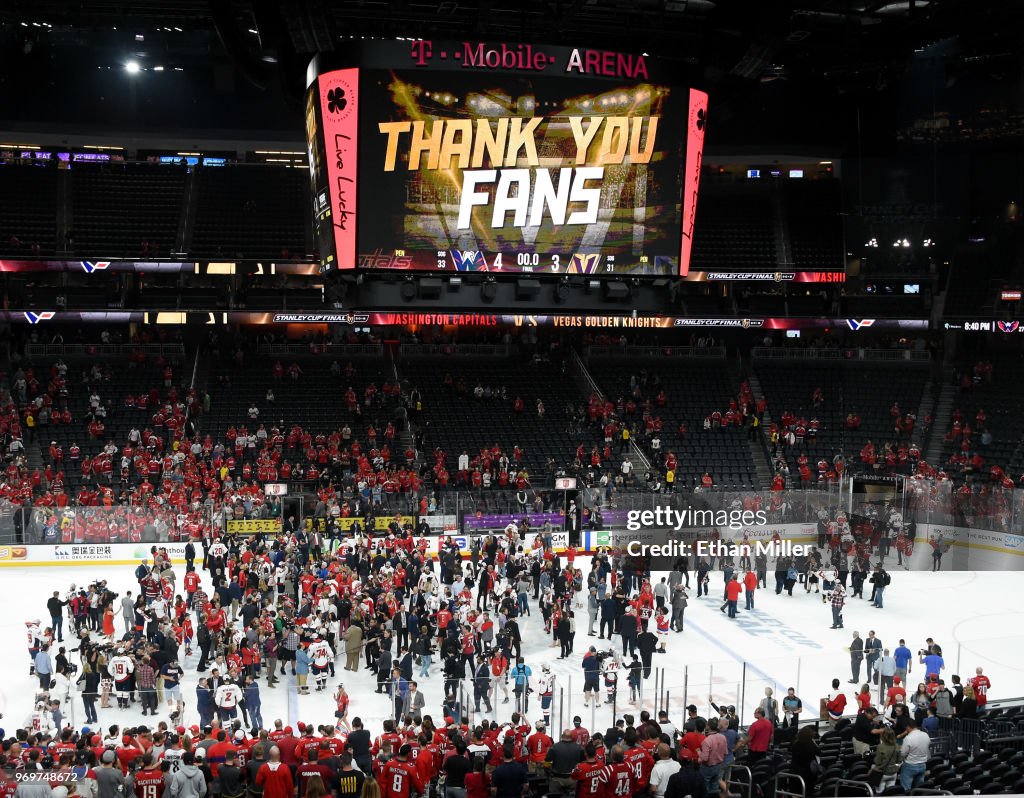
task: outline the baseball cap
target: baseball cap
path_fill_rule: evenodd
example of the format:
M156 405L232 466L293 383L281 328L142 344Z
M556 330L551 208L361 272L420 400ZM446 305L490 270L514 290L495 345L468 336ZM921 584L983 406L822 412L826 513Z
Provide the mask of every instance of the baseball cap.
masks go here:
M450 725L455 723L454 717L449 715L444 718L446 724Z
M133 742L133 738L130 735L126 734L122 736L122 743L125 745L129 745Z
M205 758L206 754L206 749L201 747L197 747L194 752L196 759Z
M177 726L175 730L178 735L184 735L187 729L183 726Z
M240 729L235 732L234 737L235 741L244 741L246 736L243 730Z
M284 731L287 734L292 734L294 729L290 726L285 726Z
M687 711L694 712L698 711L696 705L691 704L686 707Z
M194 734L201 732L200 731L200 727L197 725L192 725L189 730Z
M116 758L116 753L112 750L108 749L103 752L101 756L101 761L105 764L113 764Z
M93 734L89 739L89 743L94 746L100 745L102 741L101 737L97 734Z
M213 729L212 725L208 724L202 727L203 734L204 733L210 733L214 730Z

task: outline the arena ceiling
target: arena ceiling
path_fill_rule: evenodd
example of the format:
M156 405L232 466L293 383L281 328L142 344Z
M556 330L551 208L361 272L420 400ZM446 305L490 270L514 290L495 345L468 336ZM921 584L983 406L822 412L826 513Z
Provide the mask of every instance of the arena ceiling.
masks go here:
M698 82L715 92L721 121L733 116L741 132L745 109L768 108L784 83L790 95L830 102L824 95L880 91L906 71L911 56L933 47L954 74L962 67L1020 80L1023 46L1024 3L969 0L796 0L344 0L130 0L8 0L0 6L1 89L8 84L8 102L31 101L40 84L51 86L50 105L59 103L60 70L88 56L102 71L105 63L117 65L136 51L179 67L200 97L203 83L215 82L223 94L242 83L280 95L280 103L267 103L267 128L284 113L296 114L306 64L313 53L332 50L347 38L420 38L534 41L640 52L677 61ZM21 81L41 70L35 89ZM793 116L788 105L779 109L780 119Z

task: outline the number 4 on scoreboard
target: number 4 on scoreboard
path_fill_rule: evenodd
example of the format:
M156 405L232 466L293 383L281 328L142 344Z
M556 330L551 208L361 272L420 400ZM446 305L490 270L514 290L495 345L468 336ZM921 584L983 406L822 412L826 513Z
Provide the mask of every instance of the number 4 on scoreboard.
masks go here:
M502 255L499 251L496 255L493 262L492 267L493 270L498 271L503 269Z

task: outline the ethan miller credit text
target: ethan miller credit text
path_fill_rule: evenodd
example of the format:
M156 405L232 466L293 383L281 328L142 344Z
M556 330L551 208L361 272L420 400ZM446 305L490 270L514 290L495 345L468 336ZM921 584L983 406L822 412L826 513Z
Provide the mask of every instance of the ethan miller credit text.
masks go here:
M626 551L631 556L678 557L748 557L764 555L770 557L800 557L810 554L812 546L804 544L796 544L791 541L768 540L736 544L722 541L704 540L693 543L686 543L679 541L670 541L664 544L645 544L633 539L627 544Z

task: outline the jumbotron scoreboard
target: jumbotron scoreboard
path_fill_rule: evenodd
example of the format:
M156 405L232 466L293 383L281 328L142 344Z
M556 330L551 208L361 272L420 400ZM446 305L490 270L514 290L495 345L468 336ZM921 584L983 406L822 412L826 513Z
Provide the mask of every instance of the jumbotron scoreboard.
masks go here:
M674 277L688 274L708 101L705 92L680 85L669 66L642 55L569 47L413 40L356 42L309 65L305 111L317 239L322 269L458 274L466 272Z

